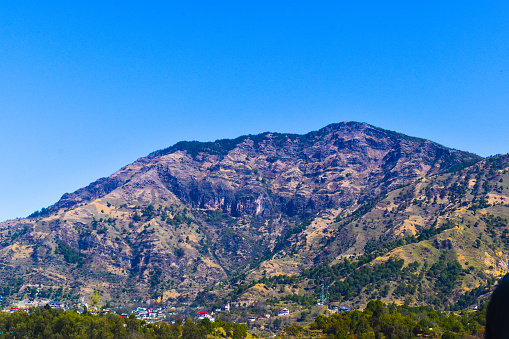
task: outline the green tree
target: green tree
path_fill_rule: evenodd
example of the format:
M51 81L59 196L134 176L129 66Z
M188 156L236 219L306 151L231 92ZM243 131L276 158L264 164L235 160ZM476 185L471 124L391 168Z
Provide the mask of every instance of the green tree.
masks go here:
M457 337L457 335L456 334L452 332L447 330L447 331L444 332L441 337L443 339L456 339Z
M204 338L204 336L200 328L190 319L186 319L186 321L182 328L182 339L199 339Z
M91 304L94 308L98 308L100 305L102 295L97 291L95 291L91 294L90 299L91 297Z

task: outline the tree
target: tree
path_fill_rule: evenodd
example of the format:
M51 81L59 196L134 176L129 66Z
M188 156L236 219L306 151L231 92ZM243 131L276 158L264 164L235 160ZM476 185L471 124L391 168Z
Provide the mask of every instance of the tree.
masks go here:
M194 324L194 322L190 319L186 319L186 321L182 328L182 339L200 339L204 337L204 336L200 328Z
M91 304L93 308L99 308L99 307L101 300L101 295L98 291L94 291L91 295Z
M457 337L458 336L454 333L450 331L446 331L442 334L441 338L444 339L456 339Z
M380 331L382 325L384 320L383 317L387 310L386 309L382 301L378 300L374 301L374 299L367 304L365 311L367 311L372 314L371 315L370 320L370 325L375 331L375 333Z

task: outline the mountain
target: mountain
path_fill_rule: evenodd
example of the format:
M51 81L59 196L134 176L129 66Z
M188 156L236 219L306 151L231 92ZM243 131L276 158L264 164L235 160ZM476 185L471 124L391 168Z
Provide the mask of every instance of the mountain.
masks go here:
M445 295L451 304L474 289L489 285L491 277L506 271L505 226L501 226L507 213L507 155L485 159L469 153L447 148L436 143L356 122L333 124L305 135L265 133L209 142L181 142L140 159L114 173L70 194L65 193L58 202L25 218L0 223L0 282L6 300L45 296L76 301L79 295L89 296L96 289L112 304L161 298L164 302L183 301L207 304L229 297L249 303L269 296L276 281L283 287L277 297L290 298L293 294L316 299L320 279L326 279L336 300L362 305L367 287L391 301L411 297L416 303L436 297L434 272L460 262L461 289ZM384 270L388 267L400 273L384 283L376 280L352 290L344 288L344 280L357 281L356 272ZM414 276L424 275L416 284Z

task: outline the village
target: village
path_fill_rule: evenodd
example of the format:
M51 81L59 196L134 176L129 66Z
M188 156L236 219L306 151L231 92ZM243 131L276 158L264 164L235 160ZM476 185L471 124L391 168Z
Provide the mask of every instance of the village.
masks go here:
M81 303L78 308L71 308L65 303L55 300L25 301L16 302L3 309L4 312L12 313L22 311L29 313L35 307L47 307L58 310L73 311L80 313L87 312L93 315L102 315L113 314L121 317L135 319L150 323L164 322L168 324L184 323L190 318L193 322L204 321L216 322L217 318L227 322L246 323L249 329L255 331L264 331L272 333L277 331L296 322L306 324L313 320L318 315L326 315L349 310L343 306L324 305L323 301L306 309L294 304L293 310L289 304L277 303L273 305L267 305L263 303L248 305L241 303L229 302L217 308L207 307L189 307L186 303L170 306L160 306L154 305L150 306L122 307L110 307L95 305L90 305L81 298Z

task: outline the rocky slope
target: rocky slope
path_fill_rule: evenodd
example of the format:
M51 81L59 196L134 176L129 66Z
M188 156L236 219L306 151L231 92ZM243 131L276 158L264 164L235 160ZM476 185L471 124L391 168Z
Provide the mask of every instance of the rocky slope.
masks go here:
M450 149L427 140L410 137L361 123L351 122L330 125L320 130L303 135L267 133L205 143L184 141L140 159L115 173L73 193L63 195L57 203L26 218L0 223L0 281L8 299L49 295L65 299L89 294L94 290L102 291L106 300L125 302L135 299L191 300L205 288L231 292L230 279L248 274L248 280L282 273L295 274L327 259L336 263L346 257L365 252L367 244L381 244L429 227L442 206L444 197L439 196L436 204L406 218L405 213L411 206L399 198L410 187L418 191L437 184L438 179L476 163L480 172L487 160L468 153ZM463 178L458 180L469 185L472 181ZM435 191L430 192L426 199L433 199ZM414 193L412 202L422 195ZM475 202L465 200L467 208ZM208 293L210 300L217 295Z
M275 284L274 279L265 279L273 268L288 267L287 273L294 276L294 281L283 285L290 286L297 281L299 286L312 290L312 293L292 292L284 293L280 297L290 294L311 295L317 298L320 292L319 285L322 278L330 288L331 300L355 307L362 307L369 299L381 298L386 302L407 300L416 304L432 304L440 308L461 309L478 303L480 298L487 297L497 279L509 272L509 155L501 155L485 159L461 170L429 176L388 192L366 203L353 212L327 221L317 217L304 231L287 239L287 253L274 256L252 271L244 283L247 292L238 296L247 302L260 298L255 291ZM305 265L312 258L315 265Z

